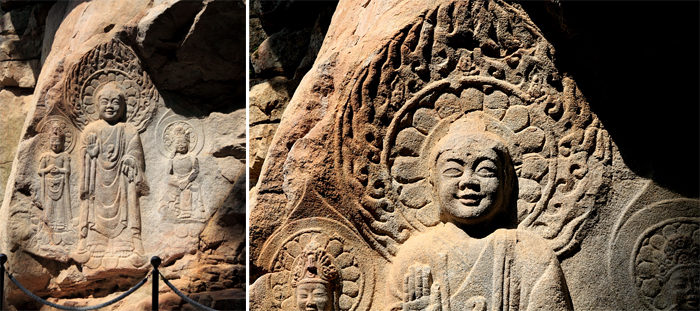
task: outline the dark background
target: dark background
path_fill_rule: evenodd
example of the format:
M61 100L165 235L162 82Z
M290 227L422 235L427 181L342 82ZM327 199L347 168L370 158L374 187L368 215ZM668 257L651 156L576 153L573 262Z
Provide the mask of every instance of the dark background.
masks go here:
M607 2L562 1L558 4L551 2L525 2L520 3L556 50L556 64L559 70L572 76L618 147L626 164L638 175L651 178L662 186L688 197L698 197L700 186L700 1L629 1Z

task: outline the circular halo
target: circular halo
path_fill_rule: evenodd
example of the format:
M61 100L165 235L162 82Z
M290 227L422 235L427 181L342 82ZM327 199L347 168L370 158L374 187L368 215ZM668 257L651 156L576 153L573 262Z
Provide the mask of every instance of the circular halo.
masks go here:
M192 125L187 122L183 121L174 121L165 126L163 137L164 148L168 154L172 154L174 151L171 145L173 138L174 132L178 127L186 131L183 134L187 135L189 139L189 143L188 150L193 150L197 145L197 136Z
M614 289L620 302L619 306L637 310L650 309L655 309L649 298L642 291L642 283L637 284L640 279L637 273L642 272L644 267L637 267L642 262L637 262L641 249L649 243L659 243L650 239L655 233L670 224L679 223L691 223L700 224L700 201L693 199L670 199L653 203L633 213L627 218L620 218L618 228L613 232L608 251L608 274L614 285ZM621 214L626 215L626 211Z
M155 137L158 142L158 149L164 157L169 157L172 155L172 151L168 145L168 141L172 131L178 125L183 127L189 130L190 144L188 154L197 155L202 150L204 143L204 134L200 126L193 122L196 120L189 120L182 116L174 114L170 109L159 121L156 126Z
M99 119L94 96L103 85L114 81L123 89L126 103L126 122L132 124L141 134L148 127L157 110L158 103L162 101L158 92L149 77L142 69L140 61L132 49L117 39L99 45L84 54L77 63L72 66L65 81L64 94L64 99L67 104L72 106L69 116L75 125L82 130L91 122Z
M635 278L634 282L640 295L647 306L653 309L659 309L654 305L654 300L660 293L667 280L661 280L670 276L669 272L676 266L684 263L673 263L671 258L667 258L665 251L673 238L684 237L694 240L695 244L700 244L700 220L696 218L692 218L680 217L666 220L651 227L644 231L638 240L631 257L632 274ZM697 253L690 260L697 266Z
M285 280L291 280L291 274L296 258L303 248L313 240L322 241L327 252L335 257L334 263L338 266L343 287L339 300L340 309L344 311L368 310L374 290L374 270L370 252L364 242L351 230L337 221L321 217L316 217L293 221L285 225L268 239L260 253L261 265L272 273L281 273ZM282 300L291 297L292 293L288 291ZM289 285L286 289L291 290Z
M82 101L81 107L84 114L89 123L99 119L97 105L97 101L95 97L100 88L110 82L117 82L125 89L126 111L127 120L133 119L135 103L140 99L140 94L135 83L129 79L127 74L121 70L113 69L105 69L97 71L88 77L81 87L81 92L80 97Z
M38 124L37 129L38 133L47 134L54 125L58 125L63 131L65 136L64 145L64 151L70 153L73 149L76 143L75 142L77 138L76 131L69 119L63 116L59 115L51 115L46 117Z

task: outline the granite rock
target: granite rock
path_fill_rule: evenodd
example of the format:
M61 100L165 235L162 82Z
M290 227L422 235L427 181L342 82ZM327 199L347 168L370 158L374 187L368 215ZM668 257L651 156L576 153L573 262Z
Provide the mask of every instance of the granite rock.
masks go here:
M210 298L207 307L232 306L241 301L245 272L245 119L244 80L245 4L240 1L107 1L60 1L51 6L45 19L45 35L39 39L43 46L31 49L33 65L42 64L35 85L9 75L2 83L16 82L19 86L34 87L33 96L19 97L22 93L2 91L3 97L14 98L15 115L25 111L23 121L7 124L19 147L7 149L14 157L0 214L1 251L9 256L7 267L24 286L40 296L65 305L86 306L104 302L126 291L150 272L149 257L162 257L161 271L188 296L205 291ZM109 308L113 310L150 310L150 294L141 290ZM12 286L5 295L8 307L16 309L37 309L41 307ZM186 303L163 285L161 304L163 309L180 309ZM24 37L28 37L33 15L29 15Z
M250 192L251 309L256 310L292 310L314 305L321 310L442 310L454 308L485 310L507 305L517 309L584 310L615 309L653 310L697 308L697 258L700 202L669 190L631 169L575 78L555 63L556 49L520 4L497 1L397 1L340 2L313 66L296 89L271 142L256 187Z

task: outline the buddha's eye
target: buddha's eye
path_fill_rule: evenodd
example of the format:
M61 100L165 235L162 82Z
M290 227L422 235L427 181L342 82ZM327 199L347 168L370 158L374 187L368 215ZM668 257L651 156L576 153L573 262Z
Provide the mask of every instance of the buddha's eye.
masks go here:
M475 171L478 176L483 177L494 177L496 176L497 168L496 164L493 161L489 160L484 160L480 162Z
M462 168L455 164L449 164L442 170L442 175L448 177L457 177L461 176L463 172Z

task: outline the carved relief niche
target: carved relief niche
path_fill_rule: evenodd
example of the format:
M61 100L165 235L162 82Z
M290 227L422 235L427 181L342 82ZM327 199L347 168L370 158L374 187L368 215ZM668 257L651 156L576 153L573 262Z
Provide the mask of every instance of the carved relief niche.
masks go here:
M112 269L144 269L146 255L143 248L140 197L148 194L148 185L145 170L146 164L140 133L145 131L162 102L148 75L141 69L139 60L131 49L117 39L94 47L72 65L63 84L54 85L44 98L49 113L35 126L38 133L33 139L27 141L19 151L18 171L34 171L30 178L25 174L18 174L15 184L30 184L33 200L30 209L17 195L10 206L10 244L14 250L18 249L38 257L68 263L72 260L81 265L83 274L89 276Z
M37 229L11 237L11 244L37 256L62 262L72 260L83 265L83 272L87 275L114 268L129 269L141 268L146 262L142 242L140 196L148 194L143 147L140 138L156 112L160 97L131 48L118 41L114 40L97 46L82 57L70 69L62 87L58 85L51 90L64 90L60 98L47 98L48 114L36 127L39 133L31 143L45 146L46 152L39 153L30 147L20 150L23 168L36 171L36 179L32 180L34 193L33 208L28 210L19 202L11 206L11 227L28 226L27 219ZM29 214L25 217L15 217L16 213ZM59 92L53 91L48 94L56 97Z
M241 236L245 212L244 186L245 110L241 109L225 112L201 112L172 92L167 99L162 98L132 47L115 38L94 46L79 56L65 56L66 70L57 73L38 91L35 115L30 117L13 166L12 187L1 211L4 245L13 275L29 289L43 297L77 297L134 284L148 272L150 256L161 256L164 269L181 260L187 262L187 271L223 265L215 271L230 270L217 281L202 281L198 275L190 281L197 290L227 290L239 285L245 251ZM8 296L21 300L27 298L17 291ZM178 277L191 272L177 270Z

